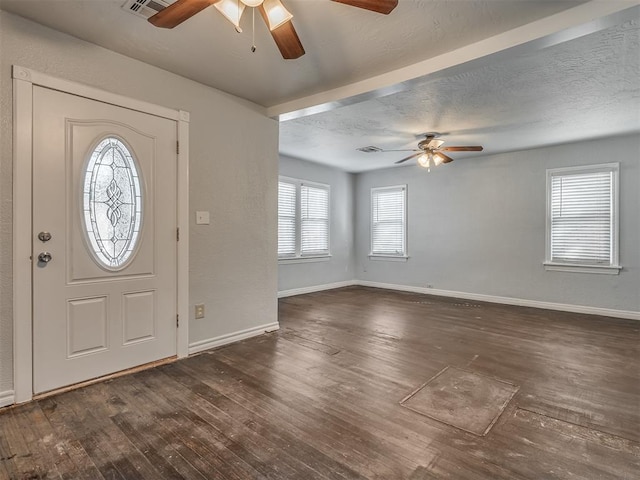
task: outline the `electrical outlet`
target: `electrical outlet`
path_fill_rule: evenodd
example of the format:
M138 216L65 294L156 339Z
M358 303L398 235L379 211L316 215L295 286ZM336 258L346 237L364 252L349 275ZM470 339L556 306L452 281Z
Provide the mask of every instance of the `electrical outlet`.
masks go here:
M434 287L433 286L432 284L426 284L426 288L430 289Z
M203 304L196 304L195 307L195 319L199 319L204 318L205 314L205 305Z

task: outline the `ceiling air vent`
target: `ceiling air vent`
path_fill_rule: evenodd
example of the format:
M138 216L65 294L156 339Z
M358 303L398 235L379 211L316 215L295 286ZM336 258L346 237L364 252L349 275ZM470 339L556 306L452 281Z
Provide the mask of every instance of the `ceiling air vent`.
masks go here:
M364 146L366 147L357 148L357 150L362 152L367 153L381 152L382 150L381 148L374 146Z
M127 0L122 7L125 10L137 16L147 19L158 12L170 5L174 1L156 0Z

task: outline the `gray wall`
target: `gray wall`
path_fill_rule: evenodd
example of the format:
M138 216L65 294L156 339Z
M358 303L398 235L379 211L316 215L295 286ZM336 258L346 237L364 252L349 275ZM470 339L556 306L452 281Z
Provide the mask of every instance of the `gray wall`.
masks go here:
M353 266L354 252L353 226L354 222L354 176L346 172L314 163L282 156L279 163L280 167L279 174L281 175L330 185L330 260L310 263L280 264L278 270L278 290L281 291L353 280L355 275Z
M277 321L277 218L278 124L265 116L261 107L159 69L0 11L0 392L12 389L12 240L12 98L11 65L15 64L131 97L172 108L191 112L190 135L190 304L206 303L207 317L201 320L190 320L190 343ZM194 210L210 210L211 226L195 226Z
M488 156L475 156L427 171L417 166L387 169L361 174L356 177L356 277L361 280L436 289L558 303L633 311L640 311L640 136L636 135ZM610 275L545 271L542 264L545 256L546 168L613 162L620 161L620 261L624 268L619 275ZM369 228L370 188L397 184L408 184L408 262L373 261L368 258L370 238Z

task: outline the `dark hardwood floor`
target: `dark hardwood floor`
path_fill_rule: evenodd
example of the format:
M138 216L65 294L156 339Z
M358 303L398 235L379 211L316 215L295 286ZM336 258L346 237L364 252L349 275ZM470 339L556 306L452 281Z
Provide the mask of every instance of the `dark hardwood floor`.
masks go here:
M281 330L169 364L0 411L0 479L284 479L477 479L481 480L566 479L640 479L640 322L609 318L482 303L360 287L352 287L280 300ZM399 401L447 367L515 383L519 388L486 436L474 435L401 406ZM460 409L459 416L474 415L474 410Z

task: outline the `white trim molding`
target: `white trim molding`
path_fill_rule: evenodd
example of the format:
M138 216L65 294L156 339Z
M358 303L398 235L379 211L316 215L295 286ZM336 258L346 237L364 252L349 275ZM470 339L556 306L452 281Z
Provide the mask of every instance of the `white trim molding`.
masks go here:
M33 85L40 86L136 111L175 120L179 144L177 190L177 212L180 237L177 247L178 264L177 269L177 312L181 320L178 325L176 350L178 357L186 357L189 352L188 340L189 310L188 300L189 236L188 208L189 192L188 166L189 158L189 113L149 103L71 81L57 78L13 64L12 74L13 82L13 251L14 371L12 401L19 404L33 398L33 380L31 247L32 229L32 161ZM9 398L8 392L0 392L0 405Z
M222 346L264 334L279 330L279 326L278 322L274 322L227 334L195 342L189 345L189 354L192 355L203 351Z
M611 266L591 265L572 264L548 262L543 263L545 270L550 271L559 271L575 273L584 273L607 274L618 275L622 268L622 266L616 265Z
M11 405L15 403L15 398L14 391L12 390L6 390L8 391L4 391L0 392L0 407L5 407Z
M408 258L410 257L405 255L399 256L386 255L378 254L370 254L369 253L368 258L373 261L380 261L403 262L407 262Z
M362 286L409 292L479 301L492 303L537 308L543 309L612 317L635 320L640 320L640 312L612 309L597 307L549 302L508 297L497 296L464 292L443 290L430 288L374 282L358 280L355 284Z
M278 293L278 298L282 298L299 295L329 290L351 286L359 284L354 279L349 281L335 282L333 283L299 288L280 291Z
M318 255L316 256L294 257L280 257L278 260L279 265L293 264L300 263L314 263L330 261L333 255Z

